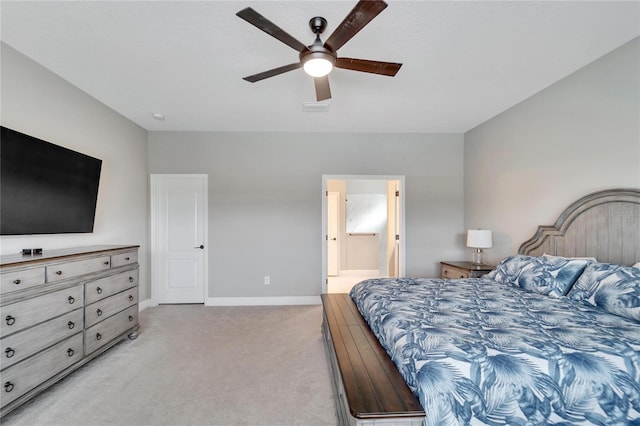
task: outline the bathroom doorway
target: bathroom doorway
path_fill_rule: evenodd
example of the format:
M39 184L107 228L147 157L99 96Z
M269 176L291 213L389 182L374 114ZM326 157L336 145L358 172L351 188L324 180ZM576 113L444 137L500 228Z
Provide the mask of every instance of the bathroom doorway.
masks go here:
M404 176L362 176L342 175L340 176L323 176L323 213L322 272L323 293L346 293L358 282L368 278L383 277L398 277L404 275Z

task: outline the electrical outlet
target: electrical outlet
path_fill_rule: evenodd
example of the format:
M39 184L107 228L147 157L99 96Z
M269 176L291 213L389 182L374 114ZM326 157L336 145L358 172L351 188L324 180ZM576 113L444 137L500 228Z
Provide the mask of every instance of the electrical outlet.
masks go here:
M264 285L270 285L271 282L270 277L271 276L264 276Z

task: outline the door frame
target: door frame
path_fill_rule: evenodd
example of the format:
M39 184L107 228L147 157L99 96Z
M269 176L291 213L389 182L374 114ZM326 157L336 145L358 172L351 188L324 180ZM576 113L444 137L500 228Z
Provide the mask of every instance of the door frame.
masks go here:
M331 240L327 239L327 276L335 276L330 274L329 265L333 263L335 264L335 275L337 275L340 269L341 264L340 259L340 242L338 235L341 226L340 215L340 207L339 192L328 191L327 194L327 235L328 238L330 235L329 216L333 216L336 229L336 235L333 239L335 242L334 262L329 261L332 256L329 256L329 245ZM330 202L330 198L335 198L334 202ZM331 205L333 205L334 209L330 209Z
M150 257L151 287L151 302L152 306L158 306L158 300L157 296L158 292L154 283L158 282L158 278L162 273L157 257L159 252L159 242L158 238L159 232L159 206L160 198L159 193L160 187L159 183L162 178L169 177L201 178L204 190L203 199L204 218L203 229L204 236L203 263L203 289L204 305L207 306L208 294L208 225L208 174L150 174L150 246L151 250Z
M399 181L400 201L400 236L399 247L400 251L398 277L404 277L406 273L405 258L406 237L405 216L405 175L322 175L322 190L321 194L322 200L322 226L321 241L322 265L321 269L322 273L321 279L322 287L321 293L327 293L328 282L327 259L327 243L326 239L327 231L327 180L395 180Z

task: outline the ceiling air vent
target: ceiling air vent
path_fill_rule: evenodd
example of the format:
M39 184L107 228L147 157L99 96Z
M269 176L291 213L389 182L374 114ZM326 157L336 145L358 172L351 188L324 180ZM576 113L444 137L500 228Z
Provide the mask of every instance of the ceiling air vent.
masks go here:
M302 108L304 112L327 112L329 107L329 103L325 102L307 102L309 103L304 103L302 104Z

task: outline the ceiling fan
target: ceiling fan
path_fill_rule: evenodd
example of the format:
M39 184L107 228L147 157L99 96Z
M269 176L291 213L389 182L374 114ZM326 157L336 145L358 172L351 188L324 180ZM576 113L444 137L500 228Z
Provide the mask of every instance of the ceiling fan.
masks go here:
M294 63L242 78L252 83L303 67L306 73L314 78L317 101L323 101L331 98L331 94L328 76L333 67L388 76L395 76L403 64L350 58L338 57L337 51L374 18L386 8L387 4L381 0L360 0L323 44L319 36L326 30L327 22L323 17L314 17L309 21L309 25L316 37L314 43L308 46L302 43L250 7L241 10L236 15L299 52L299 61Z

